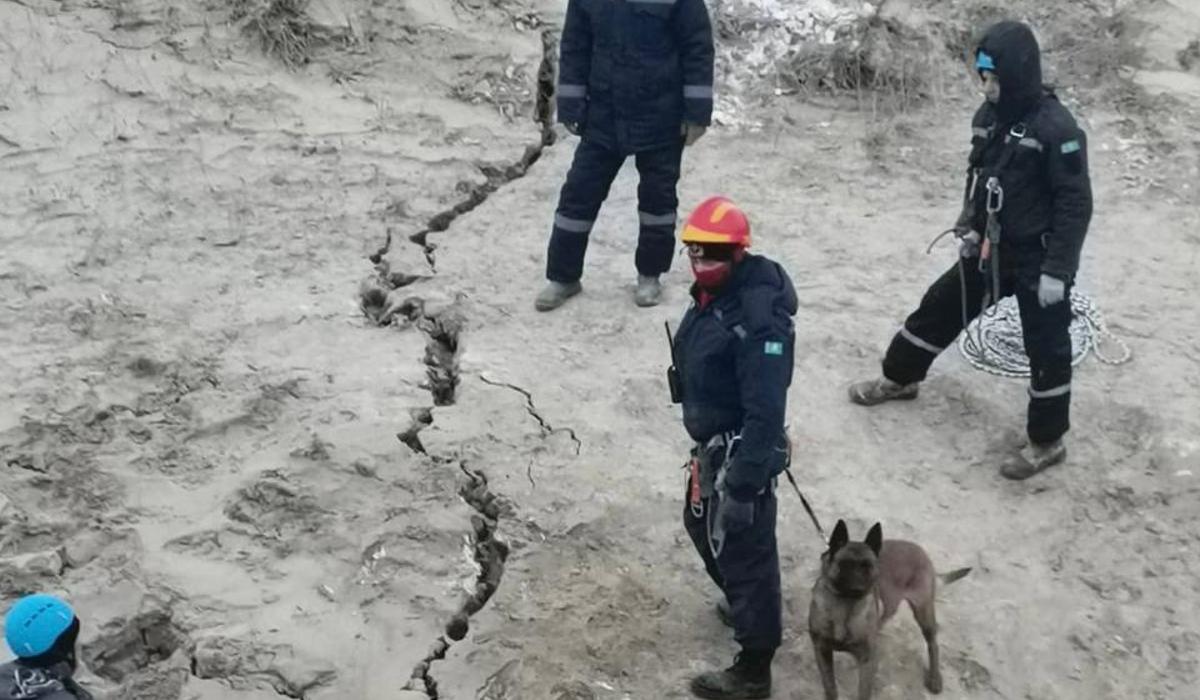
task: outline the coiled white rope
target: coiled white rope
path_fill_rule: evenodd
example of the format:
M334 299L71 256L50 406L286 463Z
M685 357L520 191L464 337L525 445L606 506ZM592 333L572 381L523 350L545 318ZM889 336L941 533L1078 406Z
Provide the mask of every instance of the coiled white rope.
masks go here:
M1022 329L1018 305L1015 298L1011 296L1003 299L972 322L961 336L958 344L961 354L976 369L998 376L1018 378L1030 377L1029 361L1024 349ZM1072 321L1070 327L1072 346L1072 366L1077 365L1093 353L1100 362L1110 365L1121 365L1132 360L1132 351L1125 342L1109 331L1098 307L1088 295L1073 291L1071 297ZM1118 347L1116 356L1106 354L1102 346L1110 343Z

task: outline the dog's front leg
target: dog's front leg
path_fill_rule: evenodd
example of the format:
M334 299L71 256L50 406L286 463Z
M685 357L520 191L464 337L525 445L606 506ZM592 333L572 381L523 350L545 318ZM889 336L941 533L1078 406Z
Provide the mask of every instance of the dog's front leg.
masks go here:
M834 670L833 655L834 651L832 645L816 634L811 634L817 665L820 673L826 700L837 700L838 692Z
M873 695L874 683L878 665L878 651L874 644L865 644L854 653L857 662L858 682L858 700L871 700Z

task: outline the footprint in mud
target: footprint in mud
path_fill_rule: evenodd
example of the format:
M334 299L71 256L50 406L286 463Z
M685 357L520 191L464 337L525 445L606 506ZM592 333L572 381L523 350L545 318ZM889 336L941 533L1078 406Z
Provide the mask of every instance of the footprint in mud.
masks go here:
M303 535L312 535L322 530L322 526L331 515L319 506L315 497L302 491L279 472L268 472L254 483L239 490L225 507L225 515L233 522L248 526L251 531L244 534L290 543L301 541Z
M132 465L142 472L163 475L185 486L200 486L211 480L216 465L207 459L199 456L185 446L172 446L162 453L154 455L144 455L133 460Z
M1140 406L1111 404L1099 417L1098 426L1108 443L1125 451L1125 454L1118 456L1115 462L1130 460L1147 465L1153 452L1151 448L1162 434L1160 419Z
M181 692L187 673L186 665L180 664L170 665L166 664L178 651L190 648L190 641L186 633L175 623L169 610L164 606L154 608L128 619L107 624L96 638L82 646L82 656L88 668L101 678L121 686L121 698L175 698Z
M260 689L271 689L282 696L294 698L309 697L309 693L331 683L338 675L328 660L313 658L298 659L294 648L288 645L272 644L222 637L210 637L198 641L192 659L191 673L198 678L220 680L239 690Z
M18 513L36 513L42 522L61 518L65 521L75 523L71 532L78 531L106 514L122 500L123 488L117 479L99 468L93 455L86 448L67 451L46 450L7 457L1 461L16 473L6 487L7 496L21 506L12 508ZM9 515L8 519L18 519L18 515Z
M960 682L963 688L969 691L989 691L996 692L990 671L986 667L963 653L948 659L949 665L958 673Z

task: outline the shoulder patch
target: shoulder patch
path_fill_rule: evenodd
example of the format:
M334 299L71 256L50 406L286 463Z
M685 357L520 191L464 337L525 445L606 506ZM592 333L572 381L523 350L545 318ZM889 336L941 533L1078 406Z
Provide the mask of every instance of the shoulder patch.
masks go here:
M1060 148L1061 153L1065 155L1078 152L1081 150L1081 145L1078 139L1073 139L1063 143Z
M784 343L777 341L766 341L764 344L764 354L767 355L782 356L784 347Z

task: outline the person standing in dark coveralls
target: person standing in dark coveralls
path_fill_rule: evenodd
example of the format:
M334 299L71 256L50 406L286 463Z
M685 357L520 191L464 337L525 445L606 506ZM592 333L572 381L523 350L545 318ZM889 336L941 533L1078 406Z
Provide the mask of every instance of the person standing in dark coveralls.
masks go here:
M795 290L782 266L764 257L747 253L751 232L745 214L726 198L715 197L703 202L689 218L683 232L695 281L691 289L692 302L674 338L673 399L682 403L684 425L694 443L683 521L709 575L724 594L717 612L732 626L741 649L730 668L703 674L691 680L691 692L706 699L770 698L772 658L781 641L781 588L776 533L775 479L790 463L785 427L786 398L793 371Z
M558 119L571 133L581 137L558 202L548 252L546 273L549 283L538 295L534 306L543 312L555 309L582 290L581 279L589 235L613 181L628 156L634 155L640 178L638 190L639 235L635 260L638 277L635 301L641 307L657 305L661 296L660 275L668 271L674 252L678 202L676 192L684 146L695 144L710 123L713 103L713 37L705 0L569 0L561 42L557 99Z
M891 400L915 398L932 362L963 330L964 307L968 322L980 314L982 307L1014 293L1019 306L1025 347L1031 366L1027 423L1028 444L1004 463L1000 471L1007 479L1025 479L1066 459L1063 437L1069 428L1072 370L1070 295L1092 213L1092 196L1088 169L1086 136L1068 110L1043 83L1039 47L1031 28L1019 22L1000 22L986 31L974 55L986 99L975 115L964 211L956 226L963 266L952 268L932 285L891 343L883 363L883 377L851 386L850 400L868 406Z

